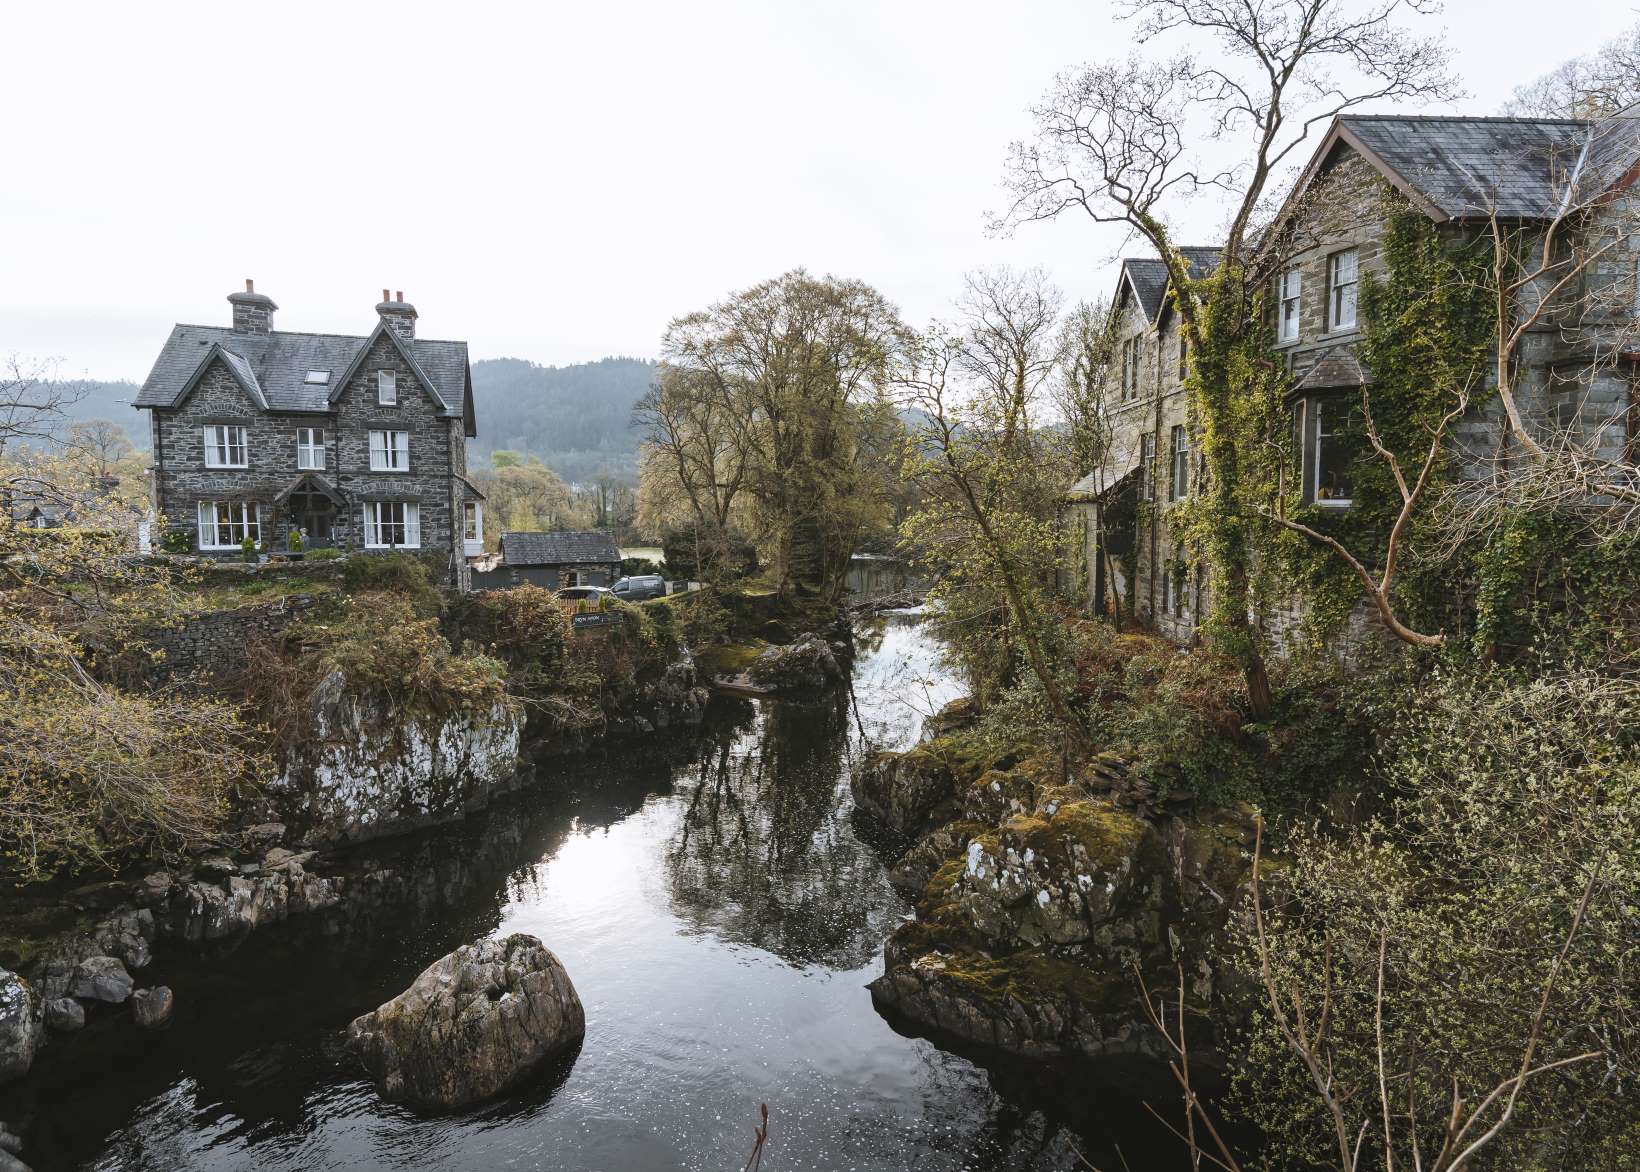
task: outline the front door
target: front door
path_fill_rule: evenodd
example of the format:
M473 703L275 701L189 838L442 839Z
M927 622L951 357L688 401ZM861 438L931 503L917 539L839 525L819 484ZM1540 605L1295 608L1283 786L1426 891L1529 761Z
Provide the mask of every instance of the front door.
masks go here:
M307 548L328 548L332 542L332 529L334 518L334 509L329 507L309 509L300 514L297 523L305 532L305 543Z

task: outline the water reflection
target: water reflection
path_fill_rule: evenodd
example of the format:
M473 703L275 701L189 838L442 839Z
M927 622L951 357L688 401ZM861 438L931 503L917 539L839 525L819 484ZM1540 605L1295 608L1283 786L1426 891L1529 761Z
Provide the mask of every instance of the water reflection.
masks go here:
M680 829L667 849L666 861L673 899L679 917L699 930L709 930L727 941L760 947L792 965L854 970L874 959L902 911L886 881L881 861L854 836L847 819L845 752L848 716L845 698L827 704L777 704L749 717L743 726L718 730L698 763L675 782L685 803Z

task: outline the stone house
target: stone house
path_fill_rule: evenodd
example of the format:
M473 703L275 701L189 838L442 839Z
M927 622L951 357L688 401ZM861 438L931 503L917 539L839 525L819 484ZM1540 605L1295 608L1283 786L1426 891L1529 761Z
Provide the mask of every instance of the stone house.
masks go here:
M1540 233L1570 206L1587 205L1580 239L1614 246L1555 295L1567 309L1544 317L1523 339L1513 386L1531 433L1572 435L1605 459L1632 458L1638 421L1636 320L1640 317L1640 238L1627 236L1638 217L1631 186L1640 172L1640 110L1597 123L1573 120L1351 115L1336 118L1263 239L1260 263L1272 273L1267 305L1275 345L1291 381L1285 398L1293 419L1292 469L1302 506L1341 511L1352 507L1350 465L1367 447L1360 409L1373 379L1360 354L1365 329L1358 295L1364 278L1385 273L1383 198L1387 184L1452 240L1485 232L1493 214L1509 229ZM1124 260L1112 306L1121 350L1107 393L1112 432L1107 459L1070 486L1065 513L1089 607L1094 612L1141 620L1178 642L1190 642L1205 608L1204 579L1167 535L1165 511L1190 491L1201 475L1181 386L1185 362L1165 266L1156 257ZM1480 401L1455 423L1448 446L1461 476L1480 482L1510 457L1506 421L1496 397L1476 396ZM1266 614L1267 634L1278 647L1303 619L1302 607L1289 599ZM1193 273L1217 266L1216 249L1183 249ZM1350 623L1356 635L1377 621L1364 597Z
M247 281L245 291L230 294L231 325L175 325L134 404L151 412L153 502L171 532L185 534L190 548L209 557L236 558L246 537L270 551L286 550L300 533L306 548L332 547L368 551L405 550L437 555L450 585L467 589L470 559L483 553L483 495L467 478L466 439L477 435L467 343L417 338L415 307L384 289L373 330L360 336L275 331L275 302Z
M503 585L534 584L551 590L579 586L610 586L620 575L621 555L612 535L604 530L549 532L504 532L500 539L501 564L499 573L505 576Z

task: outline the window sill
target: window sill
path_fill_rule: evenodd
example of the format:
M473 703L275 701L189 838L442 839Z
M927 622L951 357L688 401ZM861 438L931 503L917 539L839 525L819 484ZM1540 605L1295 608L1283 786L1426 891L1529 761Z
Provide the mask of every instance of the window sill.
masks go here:
M1318 507L1340 511L1350 509L1353 505L1353 499L1323 499L1312 502Z
M248 470L249 466L248 463L238 464L213 464L207 463L205 466L206 470Z
M421 550L419 544L413 545L408 544L390 545L382 545L372 544L367 542L363 548L368 551L382 551L386 552L397 551L414 551Z
M368 470L371 472L409 473L408 466L385 467L372 464Z

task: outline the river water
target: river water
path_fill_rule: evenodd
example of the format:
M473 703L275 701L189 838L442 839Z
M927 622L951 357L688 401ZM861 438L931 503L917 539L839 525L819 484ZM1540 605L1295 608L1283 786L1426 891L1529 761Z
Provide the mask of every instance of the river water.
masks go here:
M25 1155L37 1169L401 1169L732 1170L745 1163L760 1102L769 1104L771 1133L762 1169L1073 1169L1080 1153L1105 1170L1184 1167L1180 1154L1148 1122L1131 1077L1023 1069L979 1055L984 1064L898 1031L874 1011L865 984L880 972L882 943L910 909L885 879L891 853L851 811L848 771L869 750L913 744L923 715L957 694L919 615L899 612L871 621L860 633L853 696L822 704L719 702L700 737L658 753L543 765L547 779L463 825L381 848L350 866L386 875L378 905L340 917L257 932L229 952L160 957L142 981L172 984L178 1016L168 1031L146 1035L112 1019L52 1047L26 1084L0 1097L0 1116L24 1130ZM461 1115L428 1119L381 1101L343 1054L338 1039L351 1018L399 992L425 964L465 941L508 931L536 934L564 961L587 1010L582 1048L504 1103Z

